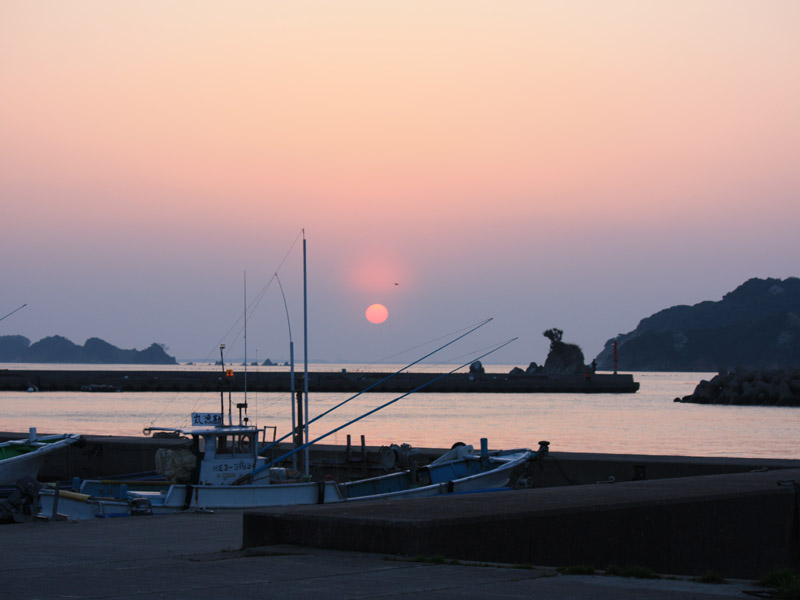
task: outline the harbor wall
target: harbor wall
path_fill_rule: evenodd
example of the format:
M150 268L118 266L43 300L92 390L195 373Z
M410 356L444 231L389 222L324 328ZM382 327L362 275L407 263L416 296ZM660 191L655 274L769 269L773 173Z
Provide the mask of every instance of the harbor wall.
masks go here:
M511 564L560 566L585 565L600 569L629 566L646 567L657 573L697 576L712 573L725 577L758 578L777 568L799 567L798 490L796 485L776 485L785 480L800 481L800 469L783 471L748 473L527 490L481 493L399 501L374 501L301 507L282 507L246 512L243 523L244 548L288 543L352 551Z
M599 373L583 375L519 375L488 373L382 373L341 371L337 372L309 372L309 389L319 392L359 392L372 385L371 392L406 393L424 386L425 391L431 393L634 393L640 388L630 374ZM244 372L237 372L232 379L225 378L220 371L144 371L82 370L7 370L0 370L0 391L24 391L30 388L41 391L138 392L181 391L186 392L229 391L235 392L244 390ZM247 374L247 389L256 392L288 392L291 388L290 373L286 371L252 371ZM298 376L295 389L303 389Z
M531 480L518 482L520 486L548 487L700 476L800 468L800 460L781 459L638 455L592 453L548 452L543 459L534 463L525 477ZM47 456L38 476L41 481L68 481L74 477L95 478L152 471L155 467L155 453L160 448L176 449L189 446L188 439L168 438L84 435L79 443ZM382 447L363 444L356 438L350 446L316 444L311 450L310 472L317 478L327 475L339 481L344 481L383 474L387 471L382 466ZM448 449L415 448L410 451L412 459L420 465L428 464ZM0 432L0 441L26 438L28 433ZM280 456L292 450L290 444L277 444L273 456ZM291 460L285 460L282 466L292 467ZM533 442L530 447L535 450L539 445Z

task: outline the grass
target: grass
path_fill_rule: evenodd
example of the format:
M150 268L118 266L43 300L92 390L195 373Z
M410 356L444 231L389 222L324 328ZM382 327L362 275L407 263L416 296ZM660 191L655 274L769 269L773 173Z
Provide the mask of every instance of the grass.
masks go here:
M413 557L383 556L382 560L389 561L408 562L412 562L434 564L443 564L453 566L464 566L488 568L523 569L524 570L535 570L538 568L529 564L510 564L462 561L455 559L447 559L443 556L439 555L418 555Z
M445 564L446 560L444 556L440 555L434 555L430 556L424 555L419 555L412 558L410 562L420 562L438 564Z
M760 585L774 588L779 599L786 600L800 600L800 574L793 570L788 568L780 568L772 571L763 577L759 582Z
M718 573L714 571L708 571L701 576L691 580L696 582L710 584L724 584L728 582Z
M629 578L650 579L660 579L661 577L650 568L636 565L626 566L617 566L615 565L607 567L605 573L609 575Z
M564 575L593 575L597 572L594 567L589 565L573 565L569 566L563 567L558 567L557 570L558 573Z

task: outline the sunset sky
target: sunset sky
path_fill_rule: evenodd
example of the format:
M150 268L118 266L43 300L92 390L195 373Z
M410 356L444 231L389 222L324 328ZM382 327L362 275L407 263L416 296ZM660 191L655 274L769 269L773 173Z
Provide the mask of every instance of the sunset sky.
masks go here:
M485 346L519 335L520 340L485 361L523 365L546 358L545 328L558 327L592 359L611 336L634 329L640 319L668 306L718 299L749 278L800 276L800 3L795 0L557 1L404 0L230 1L3 0L0 6L0 198L2 208L0 317L26 302L29 306L0 323L0 335L22 334L33 341L58 333L79 344L98 336L117 346L140 349L160 341L180 360L209 359L244 310L244 272L251 302L277 270L285 291L297 353L302 353L302 243L298 236L304 228L308 244L309 356L312 360L364 362L414 360L418 346L492 316L495 320L439 359L463 363ZM279 287L273 281L248 319L248 356L288 360L287 320ZM386 305L390 315L383 324L368 323L364 310L374 302Z

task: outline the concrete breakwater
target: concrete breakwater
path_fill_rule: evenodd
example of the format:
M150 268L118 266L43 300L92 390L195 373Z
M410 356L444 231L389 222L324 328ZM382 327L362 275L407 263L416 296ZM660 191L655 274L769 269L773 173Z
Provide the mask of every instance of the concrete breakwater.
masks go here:
M0 370L0 391L22 391L32 388L41 391L135 392L158 391L242 391L244 387L244 373L238 371L233 378L227 378L219 371L144 371L84 370ZM635 393L640 387L631 374L543 375L480 373L462 373L444 374L411 372L397 374L371 389L376 392L407 393L424 386L424 391L430 393ZM309 389L320 392L358 392L387 378L392 373L354 372L309 372ZM289 371L258 372L254 371L247 374L247 389L258 392L288 392L291 386ZM302 374L296 375L296 386L300 390Z
M799 469L775 471L600 484L455 495L391 502L376 500L342 504L272 507L245 513L242 527L244 548L292 543L318 548L496 563L557 566L586 565L601 569L630 566L659 573L695 576L713 573L724 577L759 578L778 568L797 569L800 552L797 515Z

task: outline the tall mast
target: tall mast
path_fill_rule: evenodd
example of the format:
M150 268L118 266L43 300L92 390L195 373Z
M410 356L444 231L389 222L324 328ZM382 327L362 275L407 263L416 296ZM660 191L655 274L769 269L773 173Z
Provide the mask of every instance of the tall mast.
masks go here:
M308 346L307 305L307 279L306 256L306 241L304 229L303 230L303 286L304 308L304 377L303 381L304 385L305 431L305 443L308 444L310 439L309 434L308 388ZM309 450L307 445L304 454L304 465L305 475L309 476Z
M247 406L247 297L246 274L246 270L244 273L244 405ZM241 410L240 415L241 417Z
M225 348L225 344L220 344L220 361L222 372L222 376L220 385L221 405L221 409L220 414L221 422L224 423L224 389L223 384L226 380L226 376L223 352Z

